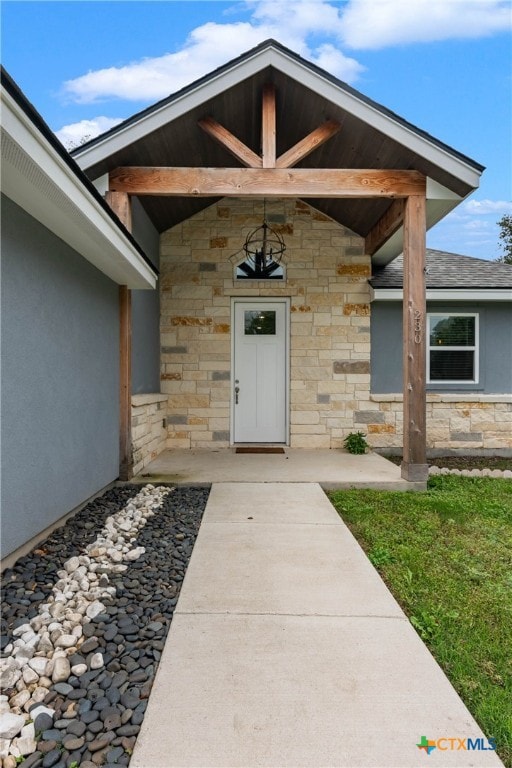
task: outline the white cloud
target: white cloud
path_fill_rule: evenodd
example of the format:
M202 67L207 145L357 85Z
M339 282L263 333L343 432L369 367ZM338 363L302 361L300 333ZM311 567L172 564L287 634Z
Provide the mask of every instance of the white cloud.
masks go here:
M71 149L79 145L85 140L90 140L122 122L122 118L112 118L101 116L91 119L87 119L71 124L64 126L55 133L57 137L67 149Z
M470 200L462 204L461 209L462 207L463 212L472 215L484 215L491 214L495 216L500 216L508 213L512 213L512 202L504 201L497 201L486 199L482 200Z
M245 5L251 12L250 20L224 23L209 22L193 29L179 50L113 67L95 70L64 83L63 94L74 102L91 103L113 98L151 102L167 96L266 39L274 38L343 80L353 83L364 70L362 65L341 50L346 46L356 49L374 49L392 45L484 36L508 29L511 24L510 0L350 0L341 4L326 0L249 0Z
M123 66L100 69L65 82L63 88L64 96L78 103L91 103L111 98L151 101L163 98L211 71L222 64L269 38L274 38L306 58L329 70L333 74L345 81L354 82L365 68L355 60L345 55L336 44L343 30L341 11L325 0L300 0L292 5L289 0L274 2L264 0L248 4L252 11L251 21L226 23L209 22L194 29L179 51L128 63ZM308 40L314 35L321 35L325 38L319 46L309 45Z
M479 38L510 29L512 22L511 8L509 0L350 0L343 13L343 26L342 39L345 44L354 49L378 49L392 45L439 41L451 39L460 39Z
M497 222L504 214L512 212L512 203L506 201L485 199L476 201L472 199L464 202L427 233L427 242L429 247L478 257L486 259L495 259L502 255L499 243L499 236L500 232Z

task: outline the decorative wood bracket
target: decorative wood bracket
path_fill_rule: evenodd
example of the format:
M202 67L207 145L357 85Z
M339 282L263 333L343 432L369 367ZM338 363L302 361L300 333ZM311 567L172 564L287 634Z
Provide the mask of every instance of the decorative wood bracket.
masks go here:
M365 238L365 254L372 255L402 226L404 220L405 203L404 199L395 199L383 215L373 227Z
M245 166L251 168L291 168L337 133L342 128L339 122L329 119L318 127L276 159L276 94L275 87L271 84L266 84L263 89L262 104L261 156L257 154L212 117L208 117L198 121L198 125L209 135Z

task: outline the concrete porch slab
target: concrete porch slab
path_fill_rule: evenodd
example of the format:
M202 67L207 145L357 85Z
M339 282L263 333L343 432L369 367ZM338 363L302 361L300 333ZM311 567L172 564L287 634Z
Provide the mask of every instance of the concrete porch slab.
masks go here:
M293 449L285 447L285 454L236 454L234 448L214 450L198 449L165 451L147 466L142 473L134 478L134 482L169 482L183 484L192 484L234 482L289 482L318 483L326 489L347 488L371 488L383 490L425 490L425 483L408 482L402 479L400 468L377 453L370 453L360 456L350 454L342 449Z

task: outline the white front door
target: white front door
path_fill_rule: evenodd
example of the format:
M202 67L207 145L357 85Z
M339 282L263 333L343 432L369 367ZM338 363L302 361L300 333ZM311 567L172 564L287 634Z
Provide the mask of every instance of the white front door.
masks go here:
M286 443L287 438L287 355L288 351L287 334L287 301L264 301L236 300L234 304L234 354L233 377L233 442L255 443L266 442Z

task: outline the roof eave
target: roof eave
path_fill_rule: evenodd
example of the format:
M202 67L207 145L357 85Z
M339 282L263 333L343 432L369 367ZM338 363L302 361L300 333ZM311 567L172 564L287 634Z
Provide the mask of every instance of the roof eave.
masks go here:
M144 137L164 124L177 118L224 91L268 67L274 67L332 103L348 111L356 117L392 138L457 178L468 186L468 193L478 187L479 179L484 167L435 139L313 64L301 58L275 41L266 41L259 46L136 116L74 151L73 156L83 169L90 168L125 146Z
M474 189L471 189L465 197L461 197L437 182L433 179L427 177L426 206L426 231L428 231L454 210L457 206L473 193ZM372 255L372 263L374 268L383 268L403 252L403 225ZM479 185L477 179L476 189Z
M7 74L2 70L2 192L66 243L113 281L131 288L156 288L157 273L136 242L125 229L73 160L65 155L65 151Z

